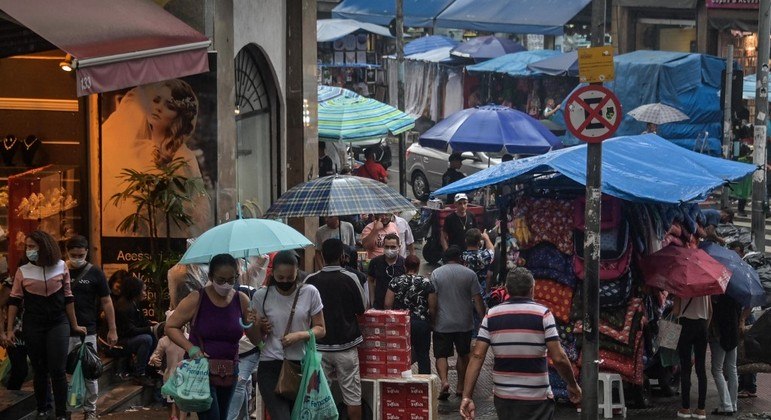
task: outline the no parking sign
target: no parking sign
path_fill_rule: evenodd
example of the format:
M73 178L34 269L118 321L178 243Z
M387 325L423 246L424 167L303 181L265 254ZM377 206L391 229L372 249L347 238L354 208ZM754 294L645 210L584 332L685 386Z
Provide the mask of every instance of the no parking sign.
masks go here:
M620 102L613 92L600 85L588 85L577 90L568 98L564 115L567 128L574 136L588 143L598 143L613 136L620 124L622 111Z

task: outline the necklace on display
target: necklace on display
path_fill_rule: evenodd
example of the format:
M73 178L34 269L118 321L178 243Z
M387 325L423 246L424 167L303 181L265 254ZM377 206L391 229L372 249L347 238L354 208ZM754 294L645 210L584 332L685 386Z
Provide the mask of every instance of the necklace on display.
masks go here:
M22 141L24 145L26 150L28 150L40 140L35 136L33 134Z
M17 139L15 136L9 135L3 139L3 145L5 150L10 150L15 147L17 143Z

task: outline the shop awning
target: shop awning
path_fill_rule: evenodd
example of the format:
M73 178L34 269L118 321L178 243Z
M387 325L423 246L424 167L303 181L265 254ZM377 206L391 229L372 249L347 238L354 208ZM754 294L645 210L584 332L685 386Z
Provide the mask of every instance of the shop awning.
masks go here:
M616 4L623 7L657 8L695 9L698 0L616 0Z
M603 142L602 171L602 189L604 193L633 202L677 203L703 199L714 189L742 178L756 170L755 166L700 154L678 146L653 134L619 137ZM524 176L548 173L558 173L584 186L586 178L586 146L582 145L550 152L546 154L503 163L476 173L435 191L434 196L463 192Z
M386 37L392 38L388 28L371 23L361 22L350 19L321 19L317 21L317 42L330 42L344 37L348 35L359 31L363 31Z
M381 25L388 25L395 17L395 1L363 0L344 0L332 10L332 18L354 19L363 22L368 22ZM456 0L403 0L404 25L410 27L434 27L434 18Z
M0 9L25 26L73 57L73 67L76 71L78 96L115 90L209 71L207 52L210 41L206 37L179 20L151 1L145 0L122 0L118 1L88 0L0 0Z
M589 4L591 0L511 0L507 1L493 0L457 0L436 18L436 26L440 27L497 32L528 34L563 35L563 26Z

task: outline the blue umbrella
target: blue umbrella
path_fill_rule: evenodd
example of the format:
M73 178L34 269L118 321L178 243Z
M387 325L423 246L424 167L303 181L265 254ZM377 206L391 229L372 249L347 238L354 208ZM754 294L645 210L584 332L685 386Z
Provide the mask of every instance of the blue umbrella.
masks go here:
M368 178L354 176L332 175L315 179L296 186L283 193L266 212L266 217L298 217L347 215L377 213L388 213L415 209L414 205L407 199L385 184Z
M318 85L317 92L318 102L323 102L335 98L339 97L352 98L356 98L360 97L360 95L348 89L336 86Z
M573 51L528 64L530 70L535 72L553 76L569 76L578 77L578 66L577 51Z
M466 109L455 113L438 123L420 136L419 142L422 146L445 150L449 145L455 151L506 152L510 153L535 155L562 148L563 146L559 139L537 120L522 112L507 107L495 105L488 105L479 107Z
M303 248L313 244L299 232L287 225L277 221L264 219L238 219L211 228L198 237L185 253L180 262L182 264L208 264L212 257L219 254L229 254L237 258L244 258L279 251Z
M414 40L404 45L404 52L405 56L422 53L444 47L453 47L458 46L459 42L449 37L437 35L429 35Z
M456 46L451 52L452 55L477 60L485 60L495 58L503 55L527 50L522 45L510 39L492 36L483 36L471 39Z
M699 247L713 258L725 266L732 274L725 292L728 295L745 307L752 307L764 305L766 302L766 294L760 282L759 277L754 268L741 259L737 253L712 242L703 242Z

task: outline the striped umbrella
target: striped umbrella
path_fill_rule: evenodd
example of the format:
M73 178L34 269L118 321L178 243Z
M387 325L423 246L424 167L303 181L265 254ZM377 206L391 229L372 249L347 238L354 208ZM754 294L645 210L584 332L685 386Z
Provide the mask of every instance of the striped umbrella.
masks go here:
M321 217L330 216L396 212L416 209L410 201L388 186L372 179L355 176L332 175L315 179L296 186L285 192L266 212L265 218L286 217L306 217L317 216Z
M389 134L396 135L409 130L414 127L415 119L391 106L370 98L362 97L356 98L341 96L318 103L318 121L319 141L336 141L348 143L359 141L383 138Z
M333 86L319 85L317 89L318 102L322 102L338 97L351 97L353 98L360 97L360 95L350 90L341 87Z

